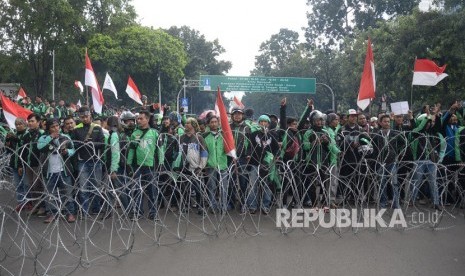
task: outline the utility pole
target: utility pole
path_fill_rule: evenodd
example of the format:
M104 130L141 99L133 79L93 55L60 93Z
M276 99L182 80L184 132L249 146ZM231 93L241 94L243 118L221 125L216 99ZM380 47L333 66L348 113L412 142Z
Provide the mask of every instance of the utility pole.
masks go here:
M52 77L52 100L55 100L55 52L56 51L52 50L52 73L51 71Z
M336 112L335 105L335 96L333 91L331 87L326 84L322 83L315 83L318 85L322 85L330 90L332 97L332 108L333 112Z
M188 80L185 78L182 79L183 83L183 84L177 95L177 111L179 114L179 100L181 92L184 91L184 99L186 96L186 88L196 88L200 87L200 81L198 80Z
M161 112L161 104L162 106L161 97L161 83L160 72L158 72L158 85L159 101L160 109L159 109Z

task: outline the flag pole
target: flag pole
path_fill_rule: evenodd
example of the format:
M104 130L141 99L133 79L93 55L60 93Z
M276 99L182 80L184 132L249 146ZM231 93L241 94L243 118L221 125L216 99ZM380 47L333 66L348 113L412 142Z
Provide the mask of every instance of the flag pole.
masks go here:
M413 111L413 84L411 87L411 91L410 95L411 93L410 98L410 105Z
M86 105L89 106L88 92L89 92L88 86L86 86Z
M410 93L411 91L410 100L410 107L412 111L413 109L413 80L412 82L411 89ZM416 63L417 57L416 55L415 57L414 64ZM415 72L415 68L414 66L414 70Z
M89 107L88 91L88 87L85 83L84 85L86 86L86 106ZM85 47L85 55L87 58L87 47Z

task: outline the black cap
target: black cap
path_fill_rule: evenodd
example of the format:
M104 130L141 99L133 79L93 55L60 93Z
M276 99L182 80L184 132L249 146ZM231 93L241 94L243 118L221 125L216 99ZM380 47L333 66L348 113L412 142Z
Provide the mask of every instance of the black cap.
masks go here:
M78 112L81 115L91 115L90 112L90 111L89 107L85 106L84 106L80 107L80 108Z
M242 109L238 107L234 107L234 109L233 107L230 113L233 114L236 112L238 112L244 114L244 113L243 109Z

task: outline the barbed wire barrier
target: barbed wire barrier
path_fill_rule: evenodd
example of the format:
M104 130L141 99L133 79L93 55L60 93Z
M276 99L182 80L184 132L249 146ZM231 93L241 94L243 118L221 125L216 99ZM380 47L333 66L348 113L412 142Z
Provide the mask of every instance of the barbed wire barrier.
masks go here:
M408 231L419 229L444 230L454 226L458 219L463 219L464 191L463 181L465 174L464 167L443 165L433 160L435 182L427 185L424 179L418 180L418 168L423 165L422 161L403 160L409 144L404 136L404 148L376 148L376 144L357 152L359 159L354 164L344 157L354 153L352 148L346 148L339 156L337 163L330 164L329 156L320 155L325 145L317 138L307 151L301 148L296 158L285 160L275 157L271 163L255 166L233 163L225 170L214 169L189 171L186 166L172 168L159 164L148 172L141 173L142 168L121 169L115 178L106 172L104 156L96 154L87 162L81 159L81 168L91 168L86 172L76 171L68 177L63 174L56 178L48 177L46 165L51 155L41 154L39 167L33 168L21 159L25 171L32 171L37 177L24 175L26 191L18 196L18 179L14 177L16 168L10 166L10 159L23 156L24 147L8 150L1 143L0 172L1 197L0 210L0 270L2 275L67 275L82 267L88 267L103 261L114 259L155 246L162 246L185 242L198 242L212 238L268 235L272 233L291 235L297 231L310 235L333 233L339 236L363 232ZM357 210L355 221L363 220L363 209L386 209L386 217L393 213L392 207L400 207L407 221L407 227L386 228L380 227L324 227L320 221L312 221L305 227L289 227L278 225L276 213L279 209L307 208L328 217L335 208ZM434 192L438 196L441 209L435 221L412 221L412 214L420 212L429 213L434 211ZM396 151L396 170L387 169L386 155L391 149ZM45 224L35 213L43 206L54 219ZM381 202L383 189L390 190L388 200ZM396 190L399 194L399 206L392 198ZM78 219L74 222L67 219L70 213ZM412 198L413 189L418 189L418 194ZM430 170L423 173L428 176L434 172ZM75 157L66 157L66 163ZM376 140L373 133L372 142ZM414 182L418 187L412 188Z

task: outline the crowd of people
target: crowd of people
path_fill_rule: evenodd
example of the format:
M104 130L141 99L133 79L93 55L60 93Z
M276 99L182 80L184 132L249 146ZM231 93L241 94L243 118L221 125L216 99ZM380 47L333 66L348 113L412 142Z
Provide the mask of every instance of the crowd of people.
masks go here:
M431 107L426 104L418 114L411 111L406 114L382 113L370 118L362 112L351 109L344 113L316 110L311 99L299 119L286 115L286 98L276 105L280 115L263 114L254 119L253 110L235 107L230 110L230 125L235 143L237 159L226 155L224 148L224 136L217 113L211 112L202 118L188 117L182 112L171 112L166 108L164 114L156 113L156 106L144 106L135 112L122 109L105 109L103 114L95 114L89 106L74 107L62 101L43 103L41 98L37 97L34 105L27 97L21 103L33 112L26 120L17 117L14 129L2 128L5 149L10 154L8 168L11 172L15 189L16 211L44 216L47 224L63 216L69 223L76 221L77 214L83 217L97 215L110 216L115 209L136 221L146 214L149 220L160 220L159 209L165 208L177 214L194 210L201 216L209 213L223 215L235 209L242 214L269 214L274 206L282 208L301 207L330 209L345 206L375 206L379 208L402 208L419 204L429 204L438 211L450 204L463 204L465 183L465 134L464 109L456 100L443 112L439 103Z

